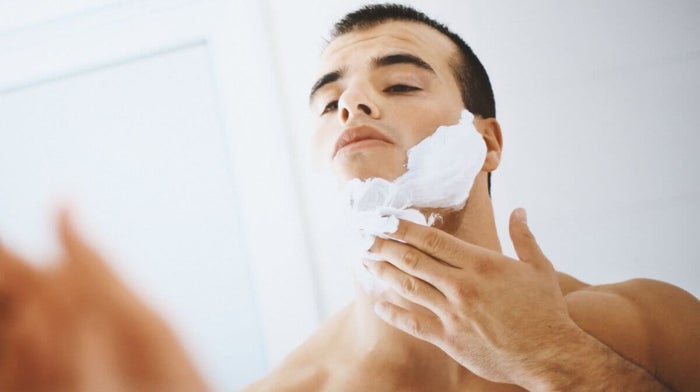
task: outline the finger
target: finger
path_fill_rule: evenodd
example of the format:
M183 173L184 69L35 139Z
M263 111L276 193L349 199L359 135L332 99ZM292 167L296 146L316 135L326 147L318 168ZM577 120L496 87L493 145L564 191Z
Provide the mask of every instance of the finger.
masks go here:
M90 287L100 286L103 289L111 288L114 289L120 289L122 285L116 276L102 258L78 233L67 209L63 209L59 211L58 224L59 233L63 247L67 257L67 266L69 270L74 272L67 274L72 278Z
M77 264L79 266L93 270L92 265L99 264L100 258L96 251L91 248L82 238L78 233L68 210L64 209L59 211L58 222L58 228L61 241L66 252L69 257L70 262Z
M430 342L436 342L441 335L442 326L439 320L436 316L420 315L386 301L381 301L376 304L374 309L376 314L383 320L394 327L415 337Z
M542 252L527 224L527 218L526 211L522 208L517 208L511 213L509 227L510 236L514 246L517 255L520 260L529 263L540 266L552 266Z
M453 272L454 267L427 255L416 248L410 245L393 240L376 237L370 250L370 252L378 256L381 260L385 260L397 267L406 273L428 282L434 285Z
M492 252L487 249L477 246L461 240L447 233L435 228L424 226L408 221L400 220L399 225L395 233L388 235L392 238L402 241L411 245L425 253L455 268L463 268L468 265L470 260L490 258Z
M380 261L365 260L364 264L368 271L379 278L398 294L412 302L427 308L436 313L440 312L446 305L446 297L440 291L430 284L420 279L410 275L388 262Z

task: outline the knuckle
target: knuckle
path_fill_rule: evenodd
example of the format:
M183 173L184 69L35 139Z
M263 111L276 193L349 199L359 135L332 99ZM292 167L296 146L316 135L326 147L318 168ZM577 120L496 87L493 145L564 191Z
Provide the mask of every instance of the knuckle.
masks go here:
M420 258L419 252L413 249L407 249L402 255L401 260L404 265L410 269L413 270L417 268L420 262L419 260Z
M451 290L454 294L458 301L462 304L467 304L475 302L479 299L479 294L477 290L473 287L469 285L462 284L459 282L454 282L451 286Z
M387 263L383 261L378 261L373 263L372 267L373 271L378 277L383 278L387 277L388 270L387 269Z
M406 278L402 283L402 288L405 293L412 294L416 294L419 290L417 282L413 279L411 278Z
M424 239L425 243L428 248L433 250L442 249L444 245L444 241L440 233L435 232L431 232L427 234L426 234Z
M447 347L459 347L461 342L459 338L453 334L448 334L450 335L445 336L445 343Z
M458 326L462 324L462 322L461 318L458 313L454 312L450 312L445 316L447 324L451 326Z
M410 317L405 320L404 325L404 326L409 333L415 336L422 336L423 332L423 327L419 321L414 317Z
M490 260L480 260L474 264L474 272L479 275L485 276L486 275L490 275L494 273L496 269L496 264Z

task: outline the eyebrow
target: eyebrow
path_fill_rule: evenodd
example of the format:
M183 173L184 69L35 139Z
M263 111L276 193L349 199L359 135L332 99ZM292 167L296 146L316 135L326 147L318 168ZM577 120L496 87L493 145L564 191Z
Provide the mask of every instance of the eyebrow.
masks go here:
M328 73L324 75L315 82L312 87L309 96L309 101L312 101L316 92L321 88L326 85L334 82L340 79L344 74L344 69L339 69Z
M408 53L398 53L377 57L376 57L371 60L371 68L374 69L400 64L409 64L436 74L433 68L425 61L419 57ZM325 85L332 83L342 78L346 70L343 68L328 73L324 75L315 82L312 87L309 96L309 101L312 101L316 92Z
M425 61L419 57L411 54L405 53L398 53L396 54L392 54L372 59L372 68L377 68L389 66L397 64L406 64L413 65L431 72L431 73L435 74L434 69Z

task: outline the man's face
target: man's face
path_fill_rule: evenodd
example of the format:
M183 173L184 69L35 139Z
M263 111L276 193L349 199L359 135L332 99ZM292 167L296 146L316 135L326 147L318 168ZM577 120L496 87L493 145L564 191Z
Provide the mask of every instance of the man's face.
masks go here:
M322 56L319 78L312 91L311 107L317 123L314 139L314 150L322 160L331 163L341 183L353 178L378 177L393 180L405 172L407 151L423 139L433 133L438 126L457 123L463 108L460 91L453 76L449 61L458 49L447 37L428 26L413 22L387 22L372 28L345 34L332 41Z

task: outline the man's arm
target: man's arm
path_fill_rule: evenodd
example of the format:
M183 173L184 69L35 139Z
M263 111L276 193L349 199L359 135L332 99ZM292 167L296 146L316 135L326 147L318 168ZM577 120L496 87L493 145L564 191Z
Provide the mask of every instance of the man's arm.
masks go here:
M700 306L692 296L679 308L676 295L664 297L654 291L645 294L654 301L628 300L615 291L586 290L584 294L562 295L556 271L540 250L525 221L523 212L515 212L511 218L511 237L520 260L514 260L495 252L469 244L436 229L403 222L392 236L399 241L378 239L371 250L387 261L367 264L367 268L405 298L432 311L432 317L414 313L389 302L377 303L377 313L389 323L419 338L432 342L474 373L490 380L517 384L532 390L667 390L653 375L661 375L660 379L676 388L699 389L700 385L687 373L698 361L685 362L655 357L681 351L688 359L700 350L695 325L682 325L662 338L650 335L662 317L653 312L655 306L663 306L676 316L690 312L695 320L700 313ZM608 331L608 336L597 330Z
M657 379L675 390L698 390L700 386L700 374L698 367L700 363L700 303L694 296L670 284L647 279L636 279L611 285L592 286L571 293L566 296L570 316L578 326L627 360L645 369Z

